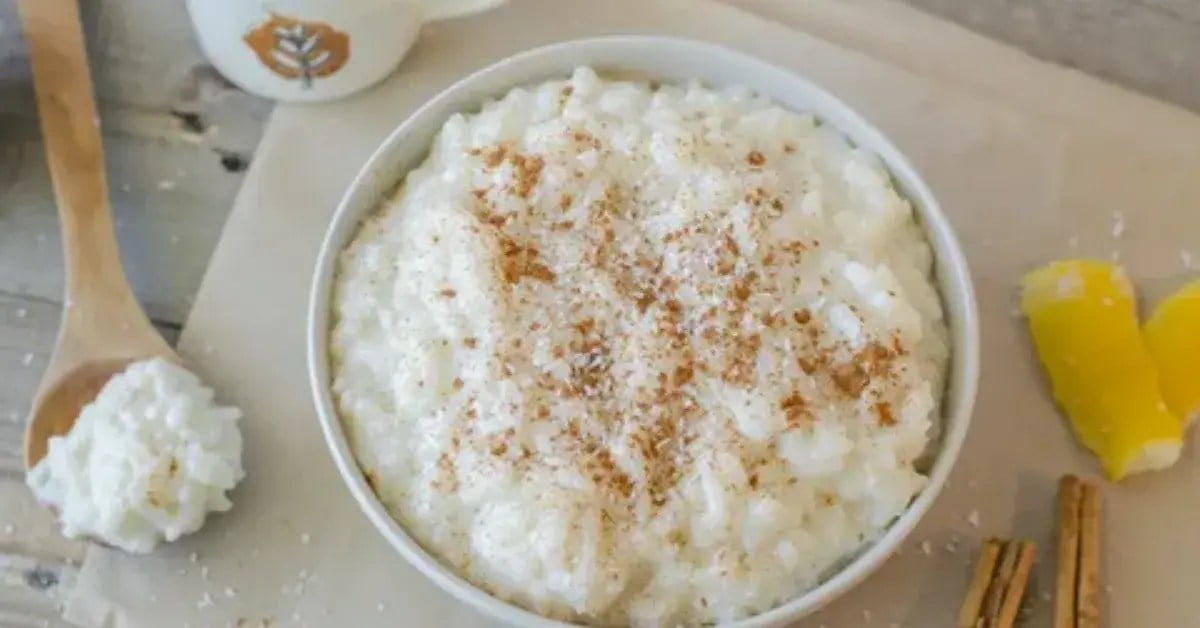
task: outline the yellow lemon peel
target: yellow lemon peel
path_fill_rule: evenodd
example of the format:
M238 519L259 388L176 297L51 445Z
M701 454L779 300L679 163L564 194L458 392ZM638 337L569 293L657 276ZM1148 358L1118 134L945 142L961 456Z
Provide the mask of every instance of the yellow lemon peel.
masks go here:
M1161 388L1166 404L1178 416L1190 420L1200 414L1200 279L1188 284L1171 296L1159 303L1143 327L1143 339L1158 368Z
M1027 319L1037 354L1049 378L1054 397L1065 412L1079 441L1097 456L1107 475L1114 480L1141 471L1166 468L1177 460L1182 446L1182 424L1165 404L1153 358L1143 342L1138 323L1133 287L1121 268L1106 262L1086 260L1066 260L1051 263L1026 274L1022 282L1022 309Z

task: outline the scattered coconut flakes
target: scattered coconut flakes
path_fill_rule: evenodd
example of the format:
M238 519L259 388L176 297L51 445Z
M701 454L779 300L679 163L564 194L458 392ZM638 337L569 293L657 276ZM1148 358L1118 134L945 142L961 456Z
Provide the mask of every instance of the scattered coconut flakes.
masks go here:
M384 612L385 608L384 602L383 604L382 602L377 604L376 608L377 612L381 613Z
M4 533L11 536L11 535L15 534L15 529L16 531L15 525L11 524L6 524L4 527Z
M198 555L196 552L192 552L189 556L189 562L194 563L198 562Z
M206 591L196 605L197 609L202 609L213 605L213 600L211 595Z
M1126 227L1123 214L1120 210L1113 212L1113 222L1111 230L1112 237L1115 239L1120 239L1124 234Z
M300 536L300 540L303 545L307 545L311 542L311 537L308 533L304 533ZM210 347L206 347L207 350Z
M920 546L921 551L927 556L932 554L932 545L930 541L926 540L921 543Z
M18 308L15 313L18 319L22 319L26 318L27 314L28 314L27 309L23 308Z
M232 598L236 597L236 591L231 587L225 587L224 591L224 595L228 598Z
M27 367L31 365L34 359L34 353L26 353L22 361L23 365Z
M206 581L209 579L209 566L202 566L200 570L201 578Z
M168 180L162 180L157 183L157 189L164 191L169 191L175 189L177 185L175 181L167 179Z
M1195 261L1193 255L1189 250L1181 250L1179 254L1182 264L1185 270L1193 270Z
M980 514L978 509L972 509L968 514L966 518L968 523L973 527L978 528L980 525Z

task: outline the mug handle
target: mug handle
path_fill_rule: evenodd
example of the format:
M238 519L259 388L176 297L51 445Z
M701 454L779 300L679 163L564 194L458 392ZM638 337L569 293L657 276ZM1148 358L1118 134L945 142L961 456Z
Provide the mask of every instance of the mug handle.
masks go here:
M437 21L482 12L505 3L506 0L421 0L424 18L429 21Z

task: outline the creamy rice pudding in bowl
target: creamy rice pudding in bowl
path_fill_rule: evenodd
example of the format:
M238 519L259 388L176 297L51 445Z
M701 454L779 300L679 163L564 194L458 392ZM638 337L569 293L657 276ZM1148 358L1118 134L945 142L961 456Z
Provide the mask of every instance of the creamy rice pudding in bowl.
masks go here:
M424 106L384 142L343 201L323 249L314 286L310 326L313 388L334 458L363 509L404 556L453 595L504 621L525 625L775 625L813 611L876 569L915 524L944 482L967 429L978 369L975 307L965 262L937 204L906 160L880 134L835 99L801 79L754 59L704 44L663 38L623 37L565 43L521 54L460 82Z

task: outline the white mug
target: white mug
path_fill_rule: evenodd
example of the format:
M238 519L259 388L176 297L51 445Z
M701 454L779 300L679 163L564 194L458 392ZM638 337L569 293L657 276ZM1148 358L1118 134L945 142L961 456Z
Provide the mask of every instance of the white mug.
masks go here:
M470 14L492 8L505 0L187 0L187 6L201 46L216 69L238 86L254 94L285 101L322 101L342 97L369 87L387 76L404 57L424 22Z

